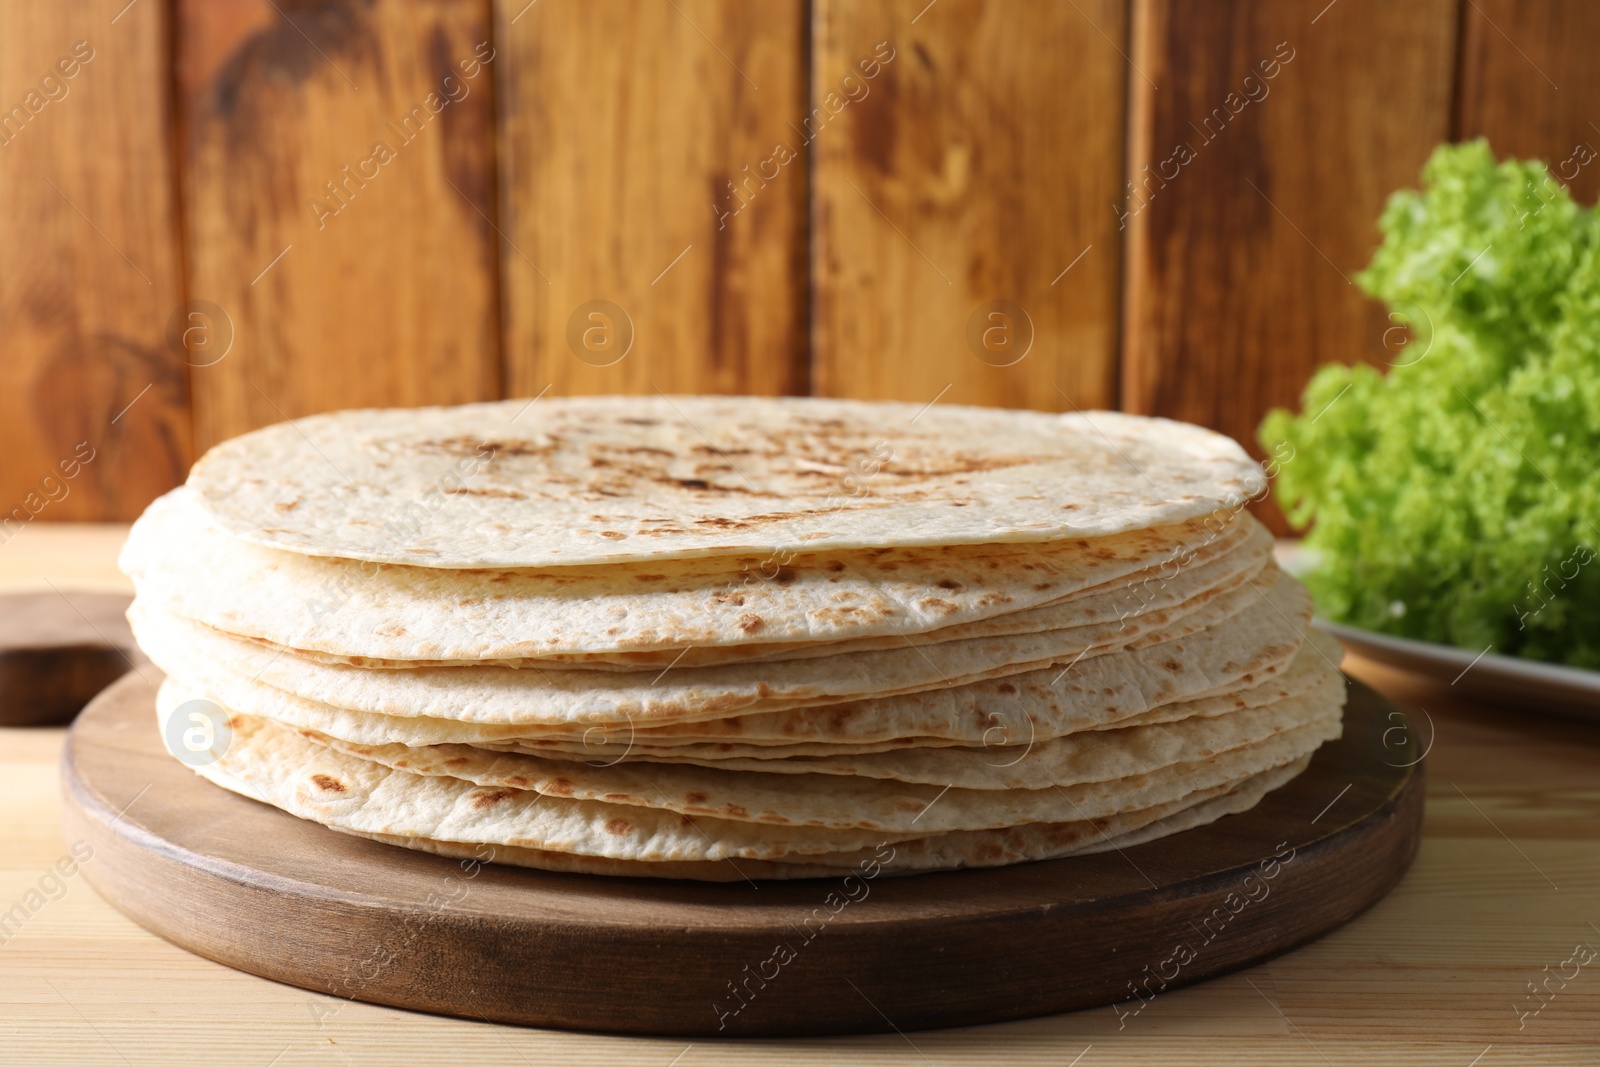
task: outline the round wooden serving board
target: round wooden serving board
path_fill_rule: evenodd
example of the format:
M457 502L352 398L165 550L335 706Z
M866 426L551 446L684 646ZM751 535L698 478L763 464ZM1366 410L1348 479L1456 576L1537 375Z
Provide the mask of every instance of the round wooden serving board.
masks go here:
M116 907L177 945L239 969L324 993L424 1011L531 1025L659 1034L748 1036L907 1030L998 1021L1124 1001L1116 1010L1132 1013L1161 992L1273 956L1349 921L1397 883L1416 851L1423 806L1419 740L1400 713L1369 689L1352 681L1344 737L1320 750L1307 772L1246 814L1121 852L982 870L912 876L721 884L571 875L462 863L340 834L208 784L166 751L157 732L150 681L130 674L90 703L71 731L63 756L65 837L94 846L84 873Z

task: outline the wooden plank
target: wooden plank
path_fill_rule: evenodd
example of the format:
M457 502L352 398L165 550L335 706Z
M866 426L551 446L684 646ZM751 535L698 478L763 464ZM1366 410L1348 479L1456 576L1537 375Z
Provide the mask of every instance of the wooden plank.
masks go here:
M1255 428L1270 407L1295 404L1314 367L1332 360L1382 362L1395 358L1383 343L1385 312L1356 289L1348 277L1367 263L1380 238L1375 224L1386 196L1395 188L1415 185L1421 164L1436 143L1448 137L1456 18L1455 0L1398 4L1379 0L1245 1L1220 10L1165 0L1138 0L1132 59L1153 84L1134 78L1123 401L1125 408L1210 425L1256 449Z
M774 145L794 137L787 124L804 116L803 10L800 0L748 4L735 0L686 0L646 5L627 0L507 0L498 5L503 43L501 135L507 241L501 251L506 288L506 377L510 395L616 392L792 393L805 391L805 160L773 161ZM729 182L749 183L750 203L741 211L726 214Z
M1039 0L996 5L970 0L816 1L813 71L816 245L814 261L816 388L825 394L1055 409L1115 406L1120 245L1115 209L1123 168L1126 10L1121 0L1066 4ZM876 78L862 78L862 63L882 65Z
M1600 69L1594 62L1595 45L1600 39L1600 6L1551 0L1477 0L1463 8L1457 127L1460 138L1487 136L1497 156L1542 157L1583 203L1593 202L1600 190L1600 107Z
M0 456L0 544L38 520L131 518L153 497L181 480L191 458L186 365L167 350L166 324L182 300L167 86L167 15L162 4L148 3L126 11L114 0L8 6L0 39L0 324Z
M226 357L193 372L197 436L202 445L287 417L342 407L456 403L499 396L499 374L492 117L494 51L487 0L394 0L288 5L265 0L179 0L178 50L190 295L213 303L232 323L233 347Z

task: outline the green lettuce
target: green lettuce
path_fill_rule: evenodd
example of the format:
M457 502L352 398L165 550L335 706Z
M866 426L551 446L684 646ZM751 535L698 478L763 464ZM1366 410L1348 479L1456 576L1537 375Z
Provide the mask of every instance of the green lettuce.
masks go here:
M1389 304L1392 320L1409 326L1386 374L1367 366L1325 366L1309 381L1299 416L1276 409L1261 423L1260 440L1278 459L1277 493L1292 523L1311 528L1305 540L1315 564L1306 578L1325 617L1401 636L1600 669L1600 438L1600 242L1595 211L1579 206L1539 161L1495 161L1485 142L1439 146L1423 169L1423 189L1394 193L1379 220L1384 242L1357 281L1365 292Z

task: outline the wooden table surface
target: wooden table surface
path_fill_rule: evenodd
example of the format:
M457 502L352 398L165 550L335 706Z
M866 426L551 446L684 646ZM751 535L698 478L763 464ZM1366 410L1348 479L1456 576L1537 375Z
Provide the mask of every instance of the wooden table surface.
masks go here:
M1335 934L1270 963L1192 988L1162 993L1122 1026L1111 1007L1044 1019L951 1031L834 1039L726 1042L602 1037L437 1018L330 998L238 973L168 945L114 912L78 875L55 881L45 873L70 852L58 829L56 762L63 730L0 730L0 915L43 886L46 900L12 937L0 932L0 1064L228 1064L232 1067L362 1064L621 1064L663 1067L763 1063L1102 1065L1119 1064L1435 1064L1487 1067L1509 1064L1600 1064L1600 727L1476 704L1375 665L1347 659L1346 668L1409 708L1424 707L1434 728L1425 839L1413 870L1386 900ZM0 548L0 589L126 588L113 563L123 527L33 525Z

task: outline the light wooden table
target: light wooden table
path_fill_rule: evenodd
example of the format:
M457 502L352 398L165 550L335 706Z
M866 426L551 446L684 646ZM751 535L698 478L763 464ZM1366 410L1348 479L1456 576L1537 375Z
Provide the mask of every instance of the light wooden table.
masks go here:
M170 946L120 916L76 875L0 949L0 1064L225 1064L236 1067L361 1064L618 1064L689 1067L713 1064L1004 1064L1096 1067L1113 1064L1435 1064L1488 1067L1510 1064L1600 1064L1600 956L1586 966L1566 964L1579 944L1600 950L1600 727L1476 706L1371 664L1347 661L1347 668L1409 706L1425 706L1437 733L1430 757L1426 836L1416 865L1397 890L1354 923L1311 945L1252 970L1158 996L1122 1029L1112 1009L964 1030L839 1039L725 1042L603 1037L464 1022L341 1001L238 973ZM56 766L61 730L0 730L0 914L25 896L68 849L58 830ZM0 547L0 588L124 588L113 562L122 528L37 526ZM1535 999L1528 989L1542 982L1558 992Z

